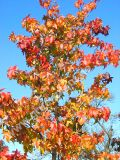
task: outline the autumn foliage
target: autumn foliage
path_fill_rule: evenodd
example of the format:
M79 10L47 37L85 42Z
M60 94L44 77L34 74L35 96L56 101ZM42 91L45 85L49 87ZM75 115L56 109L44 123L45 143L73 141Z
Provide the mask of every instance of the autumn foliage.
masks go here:
M17 46L22 52L26 60L26 64L31 68L30 72L21 70L17 66L13 66L8 69L8 78L16 80L18 84L31 87L32 93L31 97L23 97L19 100L15 100L9 92L0 91L0 117L3 121L2 130L5 138L9 141L13 141L17 140L18 142L23 144L25 153L30 152L35 148L39 150L42 155L46 151L52 154L52 158L55 159L57 154L61 160L69 160L73 158L77 160L81 155L87 158L102 160L105 158L110 159L120 159L120 154L112 154L108 152L99 151L96 146L104 141L104 131L100 133L93 133L92 135L84 131L84 126L89 120L94 119L95 123L101 120L108 121L110 114L110 110L107 106L100 107L93 105L94 100L107 100L111 97L107 86L112 80L111 74L107 73L100 74L94 78L94 82L87 90L84 85L84 80L90 75L85 73L82 71L87 71L86 73L90 72L96 68L101 67L105 68L109 65L118 66L120 58L120 50L114 49L113 45L105 42L97 37L97 35L102 34L106 36L109 34L109 26L103 26L102 20L98 18L87 22L86 19L92 10L96 9L97 1L93 0L87 4L82 0L77 0L74 5L78 9L75 15L69 14L66 16L61 16L58 5L50 0L39 0L40 4L46 11L46 15L43 16L44 23L42 24L34 18L28 16L23 19L22 23L22 27L26 29L30 34L30 36L16 35L12 32L9 38L11 41L15 42ZM84 50L80 49L82 45L85 45L89 48L93 47L94 53L85 54ZM60 101L65 95L67 92L69 99L62 105L60 105ZM74 91L78 92L74 98L71 95Z

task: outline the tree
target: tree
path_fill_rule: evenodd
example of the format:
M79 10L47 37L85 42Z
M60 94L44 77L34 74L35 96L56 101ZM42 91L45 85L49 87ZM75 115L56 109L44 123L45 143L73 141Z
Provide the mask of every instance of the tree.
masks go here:
M96 146L104 141L104 132L90 134L84 131L84 126L89 120L94 119L94 123L100 122L101 120L108 121L110 114L110 109L104 106L100 108L92 103L96 100L102 101L110 99L110 94L107 86L112 80L112 76L108 73L103 73L94 78L94 82L87 90L84 85L85 80L91 71L98 67L106 68L109 64L117 68L120 58L120 50L116 50L113 45L105 42L97 37L100 34L107 36L109 32L109 26L103 26L102 20L98 18L86 22L86 19L90 12L96 8L97 1L94 0L86 4L81 0L77 0L75 3L75 7L79 9L75 16L69 13L66 17L60 15L58 6L56 2L51 0L39 0L41 6L46 9L46 15L43 16L44 23L42 24L34 18L28 16L23 19L22 23L22 27L26 29L30 34L30 36L16 35L12 32L9 38L11 41L15 42L22 52L26 59L26 64L32 69L29 71L21 71L17 66L13 66L8 69L8 78L17 80L17 83L21 85L28 86L32 89L32 93L31 97L23 97L19 100L15 100L9 92L0 91L0 117L2 120L2 132L7 140L16 141L23 144L25 153L34 151L32 149L38 149L43 154L47 152L52 154L52 160L61 159L61 160L68 159L78 159L82 157L85 159L116 159L120 158L120 154L112 154L106 151L99 151ZM93 48L94 53L86 54L84 52L81 48L84 44L89 48ZM68 96L68 100L62 105L60 105L60 100L65 97L66 93ZM87 73L83 75L83 71L87 71ZM76 93L74 97L72 97L72 93Z

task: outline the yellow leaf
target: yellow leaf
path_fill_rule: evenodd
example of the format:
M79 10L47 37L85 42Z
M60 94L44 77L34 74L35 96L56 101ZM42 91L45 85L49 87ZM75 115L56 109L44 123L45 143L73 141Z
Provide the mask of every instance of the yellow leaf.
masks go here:
M40 147L40 151L43 156L44 153L44 149Z
M68 120L66 123L67 128L68 126L73 124L72 121Z
M3 134L7 142L9 142L11 138L11 137L10 133L6 130L5 131L4 129Z

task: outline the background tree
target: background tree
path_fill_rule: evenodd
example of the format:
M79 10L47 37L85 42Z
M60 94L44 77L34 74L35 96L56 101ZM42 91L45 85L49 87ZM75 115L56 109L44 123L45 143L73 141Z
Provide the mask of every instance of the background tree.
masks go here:
M14 159L21 160L19 159L26 160L26 155L21 155L18 151L17 149L14 153L9 154L11 153L7 152L9 151L7 146L5 146L3 141L1 139L0 142L0 159L3 160L13 160Z
M98 150L102 152L103 151L105 151L111 153L115 153L120 152L119 147L119 137L120 133L119 126L120 126L119 119L120 121L119 116L119 114L115 114L111 115L108 121L106 122L108 123L104 123L104 121L102 121L102 120L97 123L94 124L94 121L92 120L87 123L89 124L84 125L84 130L88 132L89 133L94 133L92 132L100 133L101 131L104 132L104 140L103 142L98 144L97 147Z
M96 18L95 20L87 21L86 20L90 12L96 8L96 0L92 1L87 4L81 0L75 1L75 7L79 9L75 16L71 14L61 17L57 3L55 1L47 0L40 0L40 5L46 9L46 15L43 16L43 24L28 15L22 22L22 27L26 29L30 34L30 36L16 35L13 32L10 36L10 39L17 44L17 45L22 51L26 59L26 63L32 69L29 71L22 71L16 66L10 67L7 74L9 78L17 80L17 83L21 85L28 86L32 89L32 94L30 98L23 97L19 100L15 100L10 93L0 91L0 116L2 120L2 125L1 127L4 135L7 140L16 141L23 144L25 152L32 152L34 148L37 148L43 155L46 151L52 154L52 159L77 159L84 156L84 159L101 159L105 158L110 159L118 159L120 156L119 154L112 154L107 151L104 152L97 149L97 145L103 142L104 138L104 132L90 134L84 130L84 126L90 119L94 119L94 123L97 123L101 120L108 121L110 114L110 109L104 106L100 108L93 103L96 99L100 101L106 100L110 98L110 94L107 86L112 80L112 76L108 73L102 73L95 77L92 85L86 90L84 83L89 73L97 67L101 67L105 68L111 64L115 67L118 67L120 56L120 50L114 49L113 45L105 42L97 37L100 34L108 36L109 26L103 26L102 19ZM93 48L93 53L85 54L81 48L84 44L89 48ZM60 104L61 99L65 97L67 93L68 99L64 104ZM83 71L87 71L88 74L84 74ZM71 95L75 93L74 97Z

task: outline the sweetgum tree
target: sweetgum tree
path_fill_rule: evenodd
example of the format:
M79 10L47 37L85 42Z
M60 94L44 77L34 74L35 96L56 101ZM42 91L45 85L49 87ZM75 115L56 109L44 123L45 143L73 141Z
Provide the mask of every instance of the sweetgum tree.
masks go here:
M114 49L113 45L105 42L98 37L99 34L108 35L109 30L109 26L103 26L102 20L98 18L90 21L85 21L90 12L96 8L97 1L93 0L87 4L82 0L77 0L74 5L78 9L75 15L69 14L66 16L61 16L59 12L59 8L56 2L51 0L39 0L41 6L46 9L46 13L43 17L44 22L42 24L34 18L28 16L22 20L22 27L26 29L30 34L30 36L18 35L11 33L10 40L16 43L16 44L21 50L26 59L26 64L32 69L29 71L21 71L17 66L13 66L8 69L8 78L16 80L18 84L28 86L32 89L32 93L31 97L23 97L19 100L14 99L9 92L3 92L1 89L0 96L0 116L2 120L2 132L7 140L16 141L23 144L25 153L30 152L34 149L38 149L42 155L45 151L51 154L53 160L59 159L63 160L78 159L82 157L85 159L119 159L120 155L111 153L106 151L99 151L96 146L104 141L104 132L88 134L84 129L84 125L93 118L95 123L102 121L100 120L108 121L110 114L110 109L104 106L99 108L94 102L96 100L106 100L110 98L110 93L106 85L113 81L110 73L103 73L94 78L93 84L87 89L84 86L84 81L92 70L98 67L106 68L109 65L118 66L120 58L120 50ZM81 45L85 45L89 48L94 47L94 53L87 54L81 49ZM64 96L67 92L69 99L62 105L60 105L60 101ZM76 92L76 97L71 97L71 93ZM83 74L85 70L89 74Z

